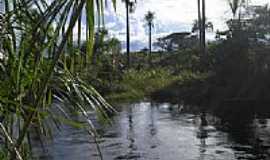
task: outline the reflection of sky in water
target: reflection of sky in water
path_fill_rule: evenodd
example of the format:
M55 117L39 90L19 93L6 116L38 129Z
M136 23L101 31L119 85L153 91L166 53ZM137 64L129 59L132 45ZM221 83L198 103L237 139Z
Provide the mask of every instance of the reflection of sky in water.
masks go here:
M186 160L225 160L248 159L259 158L260 154L257 149L254 149L259 146L253 143L258 141L258 135L266 135L269 137L267 129L269 130L268 121L261 120L255 128L249 130L252 136L246 136L247 145L236 141L234 135L230 133L226 133L218 130L210 122L208 126L200 126L201 116L188 113L178 113L176 108L171 109L169 104L134 103L128 107L123 107L123 110L114 118L115 122L112 126L105 126L103 137L101 140L101 146L103 154L105 160L120 159L147 159L173 160L177 159ZM56 136L53 144L49 146L49 155L52 155L46 159L61 160L73 160L98 159L95 146L94 144L89 144L88 136L80 130L76 130L69 127L65 127L62 133ZM245 136L244 132L240 132L241 136Z

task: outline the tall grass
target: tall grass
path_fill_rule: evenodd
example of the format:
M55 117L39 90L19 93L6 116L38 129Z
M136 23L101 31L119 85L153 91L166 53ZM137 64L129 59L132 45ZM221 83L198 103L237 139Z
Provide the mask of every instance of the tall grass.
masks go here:
M165 87L178 80L178 76L172 74L169 70L162 68L157 68L153 69L149 69L141 70L130 69L126 71L123 75L122 79L117 83L116 81L114 85L118 85L114 91L109 95L107 97L108 99L125 101L123 100L139 100L150 95L154 92Z

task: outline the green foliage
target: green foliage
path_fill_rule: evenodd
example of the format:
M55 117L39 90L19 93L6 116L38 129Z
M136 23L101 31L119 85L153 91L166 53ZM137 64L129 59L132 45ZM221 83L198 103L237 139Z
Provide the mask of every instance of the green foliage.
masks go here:
M196 71L200 71L202 69L201 62L201 58L197 49L188 49L184 50L180 50L174 53L162 53L162 58L157 62L156 63L157 66L161 66L170 69L174 74L178 74L180 73L184 70L188 70L196 72Z
M186 49L191 49L197 47L195 46L198 46L193 44L198 44L198 39L196 35L193 35L189 32L181 32L177 33L173 33L167 36L163 37L157 39L157 40L158 41L153 44L158 47L164 51L167 52L172 52L181 50Z
M152 27L153 26L153 22L155 18L155 13L150 11L148 11L144 18L145 21L147 25L148 26Z
M176 81L174 81L168 85L161 88L157 90L151 94L151 98L157 101L161 101L162 102L167 101L175 103L178 103L183 100L188 104L198 104L198 102L205 98L205 93L202 92L206 91L203 89L204 85L203 85L206 80L209 76L209 73L191 72L193 71L187 70L183 70L177 77Z
M93 0L71 1L61 0L36 2L32 1L15 0L11 2L7 0L5 2L5 12L1 21L6 23L0 23L1 32L0 33L0 50L1 54L0 65L0 85L1 89L0 94L0 133L4 140L0 147L0 151L6 151L5 156L9 159L28 159L31 150L30 143L32 135L35 131L42 141L44 137L51 137L54 126L58 127L62 124L67 124L78 127L83 127L92 136L96 137L95 129L87 114L87 110L92 110L105 119L107 119L106 111L113 109L90 84L85 83L75 71L74 65L77 51L73 47L73 37L72 32L75 26L83 12L87 15L87 22L89 33L87 40L87 51L88 59L91 57L93 44L95 9L103 13L103 1L95 1L100 3L94 4ZM81 112L88 126L82 126L77 122L70 118L69 114ZM70 105L56 105L59 103L66 103ZM82 59L79 53L76 57ZM96 16L100 18L101 13ZM34 132L31 128L35 128Z
M229 25L230 30L226 31L227 37L226 39L218 39L214 42L208 44L207 53L207 57L201 59L199 55L186 51L179 52L178 54L170 55L166 58L167 54L162 62L164 66L168 66L171 64L177 64L174 60L183 65L172 65L180 76L186 72L188 76L184 76L178 81L153 93L152 96L156 99L172 100L176 102L183 100L187 103L201 106L214 107L220 107L226 101L231 100L264 102L268 99L270 94L267 89L269 86L269 55L267 54L269 51L269 40L266 38L269 31L269 25L267 21L264 21L269 15L268 7L249 7L255 9L251 14L257 15L253 17L251 16L247 19L241 19L235 18ZM176 99L169 97L177 97ZM189 67L189 63L192 67ZM195 76L190 76L194 74Z
M132 100L130 99L136 100L141 99L146 96L150 96L151 93L167 86L178 79L178 77L177 76L173 76L168 70L161 68L156 68L158 69L143 70L139 71L132 69L128 70L125 72L121 81L120 80L118 86L119 84L118 90L113 91L113 92L106 97L109 99L114 99L122 100L127 99Z
M7 152L4 150L0 150L0 159L3 160L8 160L8 158L6 154Z

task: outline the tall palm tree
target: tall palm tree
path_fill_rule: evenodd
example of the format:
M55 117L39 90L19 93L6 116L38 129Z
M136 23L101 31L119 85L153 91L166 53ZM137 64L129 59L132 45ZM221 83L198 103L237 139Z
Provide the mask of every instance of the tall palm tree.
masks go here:
M242 16L241 9L243 7L245 7L245 5L248 5L248 0L227 0L228 3L230 7L231 11L233 15L233 18L231 20L231 24L229 24L232 31L232 35L234 36L236 32L234 32L240 29L242 24L241 23ZM238 13L238 18L237 16Z
M200 42L200 51L203 57L207 56L206 55L206 45L205 41L206 43L205 34L206 25L205 21L206 23L205 7L205 0L198 0L197 4L198 6L198 24L200 32L199 36Z
M207 53L206 52L206 38L205 34L206 26L206 22L205 7L205 0L202 0L202 14L201 23L202 29L201 34L202 32L202 51L204 52L202 52L205 57Z
M151 59L152 59L151 55L152 49L152 27L154 26L153 22L155 17L154 14L154 12L148 11L144 18L146 22L147 27L148 25L149 43L149 62L151 65Z
M201 0L197 0L198 10L198 17L197 24L195 24L197 29L199 30L199 46L201 50L202 47L202 31L201 27L202 29L201 23L202 25L201 20ZM194 30L194 29L195 28L191 29Z
M247 0L227 0L233 15L233 18L235 18L238 10L239 10L239 8L245 4L246 1L247 3Z
M125 3L126 11L126 46L127 62L127 66L131 65L130 64L130 30L129 15L130 13L134 12L135 8L135 4L137 3L137 0L123 0L121 1Z

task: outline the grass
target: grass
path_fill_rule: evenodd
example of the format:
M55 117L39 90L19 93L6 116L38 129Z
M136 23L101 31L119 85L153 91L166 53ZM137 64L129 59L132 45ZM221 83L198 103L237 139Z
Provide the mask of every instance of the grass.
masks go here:
M179 77L171 74L170 71L162 68L158 68L154 69L142 70L137 70L131 69L126 71L123 76L122 80L118 81L115 85L117 85L116 89L106 96L106 100L107 99L114 102L117 101L132 101L142 99L145 97L149 97L152 93L158 90L168 86L174 82L178 80Z
M185 100L185 102L189 102L191 104L196 101L193 100L199 101L201 99L200 97L206 95L203 92L207 90L203 88L205 86L203 85L202 85L208 77L210 73L206 73L194 72L187 70L183 70L177 77L177 79L168 85L161 88L151 93L151 98L157 101L169 101L174 103L178 103L180 99L181 100Z

